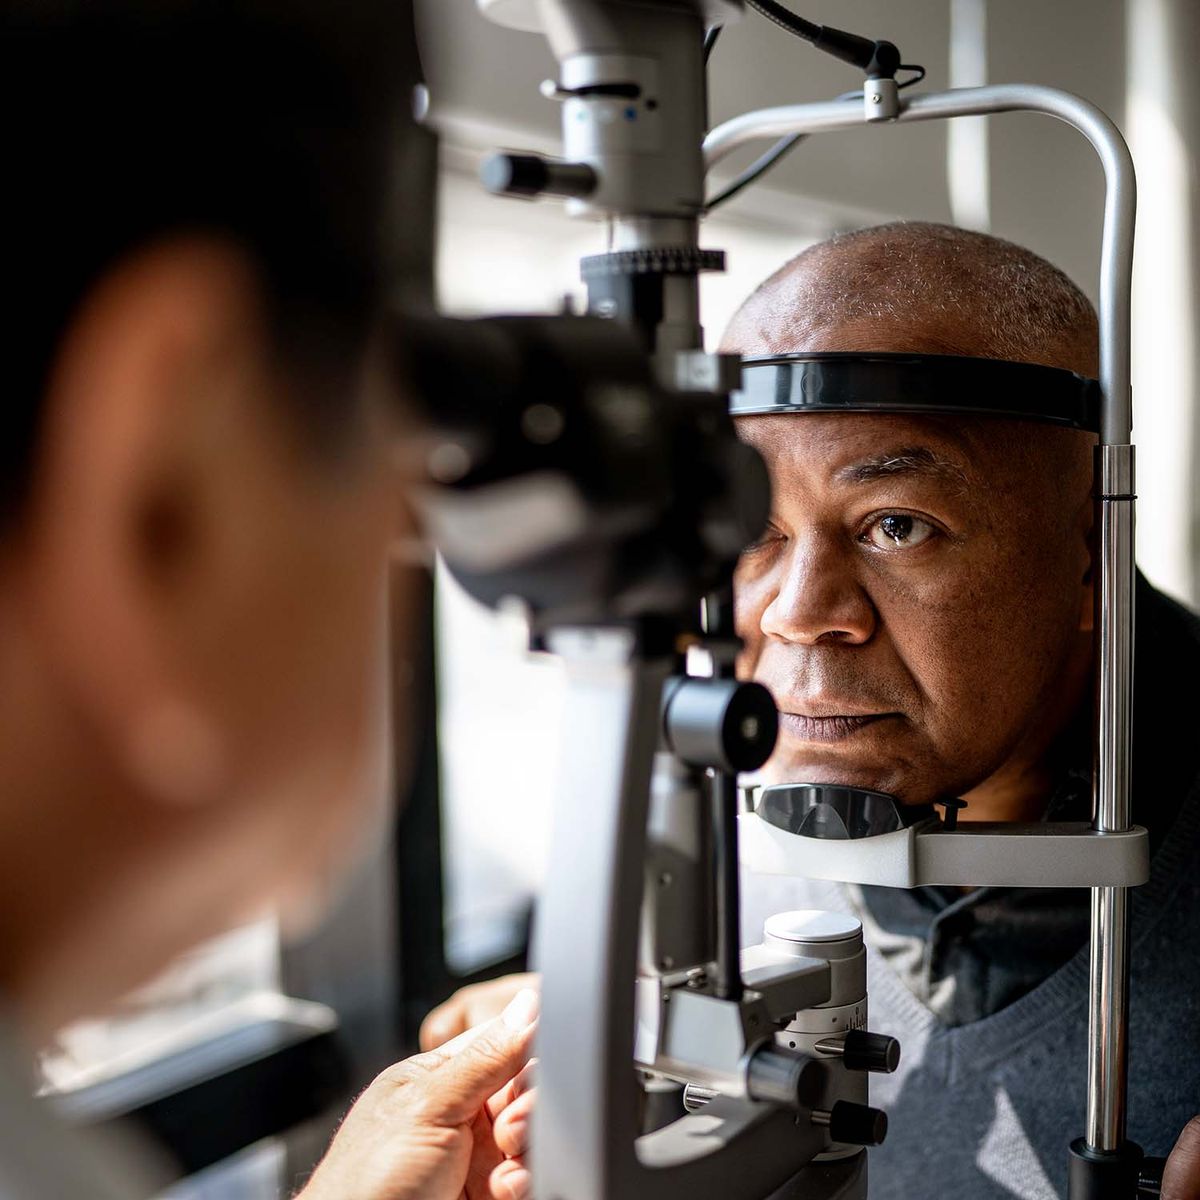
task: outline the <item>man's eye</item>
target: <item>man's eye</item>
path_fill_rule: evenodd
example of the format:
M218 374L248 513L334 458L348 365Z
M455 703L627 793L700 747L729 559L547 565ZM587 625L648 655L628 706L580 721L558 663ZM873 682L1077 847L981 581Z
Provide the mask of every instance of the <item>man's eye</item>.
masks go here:
M779 538L778 530L769 525L754 541L743 547L741 554L747 555L764 548Z
M916 517L900 514L888 514L875 521L867 531L865 537L871 544L883 549L911 548L924 542L937 531L931 524Z

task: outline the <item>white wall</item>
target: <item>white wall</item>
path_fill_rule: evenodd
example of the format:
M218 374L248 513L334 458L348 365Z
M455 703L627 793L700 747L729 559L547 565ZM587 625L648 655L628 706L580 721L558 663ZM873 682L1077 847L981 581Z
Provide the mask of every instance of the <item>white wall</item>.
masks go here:
M1139 173L1139 225L1134 284L1134 364L1135 434L1139 458L1138 552L1141 566L1155 582L1192 603L1198 597L1198 536L1200 517L1196 485L1197 432L1196 407L1200 360L1196 331L1198 313L1197 270L1200 265L1196 155L1200 126L1200 83L1193 61L1200 39L1200 6L1193 0L1129 0L1129 47L1128 134Z
M557 143L559 107L538 95L537 82L555 74L555 65L541 38L496 27L479 14L472 0L419 0L423 53L432 91L434 113L456 143L478 150L498 144L552 150ZM1071 131L1046 117L993 117L991 189L994 232L1024 242L1062 266L1094 296L1100 212L1099 174L1089 148ZM933 123L896 129L867 128L813 138L771 175L771 187L784 196L787 209L838 214L841 225L886 216L948 220L950 213L945 167L946 127ZM1120 118L1123 107L1124 0L1005 0L988 7L988 70L993 80L1051 83L1085 95ZM754 107L831 97L862 83L854 70L815 51L752 12L724 34L711 62L711 110L714 123ZM941 88L949 84L949 0L793 0L792 7L811 19L898 42L907 59L924 63L929 73L924 87ZM729 206L759 216L764 208L752 189ZM731 173L754 151L728 163Z

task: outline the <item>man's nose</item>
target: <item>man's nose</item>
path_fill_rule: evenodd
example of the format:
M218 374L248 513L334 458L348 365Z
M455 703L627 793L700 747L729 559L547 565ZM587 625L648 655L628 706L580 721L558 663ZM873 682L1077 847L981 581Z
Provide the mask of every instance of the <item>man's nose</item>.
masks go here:
M862 644L871 638L877 626L878 617L870 598L855 574L851 557L833 538L814 535L795 542L782 574L777 592L764 611L761 620L762 634L789 643L813 645L825 643Z

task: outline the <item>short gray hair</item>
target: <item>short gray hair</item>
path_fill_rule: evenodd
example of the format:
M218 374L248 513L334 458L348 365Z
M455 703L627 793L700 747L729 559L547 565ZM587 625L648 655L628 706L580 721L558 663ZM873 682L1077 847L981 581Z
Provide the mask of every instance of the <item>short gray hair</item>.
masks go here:
M947 332L944 352L1062 365L1094 374L1098 338L1096 314L1088 298L1062 271L1025 248L989 235L936 223L898 222L842 234L804 250L758 287L737 313L723 339L727 347L749 353L779 353L821 349L821 336L840 326L879 320L882 340L904 327L919 328L935 339L939 330ZM896 349L882 342L862 349Z

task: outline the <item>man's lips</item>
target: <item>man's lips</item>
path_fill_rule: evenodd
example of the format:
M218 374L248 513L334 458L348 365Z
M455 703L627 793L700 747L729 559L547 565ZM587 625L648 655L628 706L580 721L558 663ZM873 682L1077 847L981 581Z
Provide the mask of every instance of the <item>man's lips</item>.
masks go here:
M779 717L781 731L796 739L809 742L836 742L849 738L867 726L901 715L893 712L866 714L833 714L818 716L781 711Z

